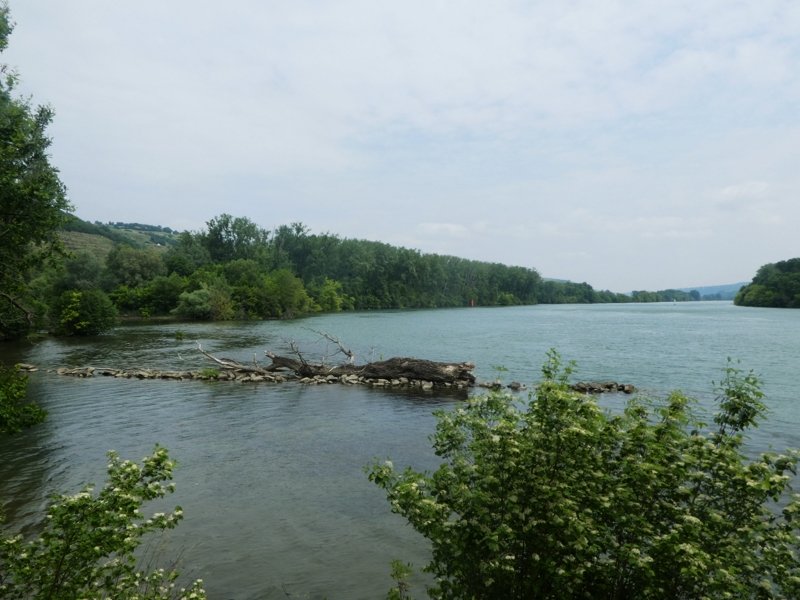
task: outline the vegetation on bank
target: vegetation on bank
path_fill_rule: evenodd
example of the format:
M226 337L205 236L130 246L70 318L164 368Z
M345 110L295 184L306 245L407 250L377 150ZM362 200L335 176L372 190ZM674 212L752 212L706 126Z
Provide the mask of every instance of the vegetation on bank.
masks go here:
M70 209L65 190L56 170L50 163L48 153L50 142L45 131L52 119L53 113L49 107L32 105L30 99L15 96L18 76L8 65L0 65L0 167L0 339L22 335L40 325L44 309L40 298L31 293L29 287L30 274L35 269L40 268L61 250L58 229L64 220L65 211ZM0 53L6 49L12 28L8 8L4 3L0 3Z
M592 397L572 392L566 384L569 370L553 351L543 369L544 379L526 403L500 392L473 399L451 411L440 411L432 446L444 463L433 473L396 469L390 461L373 464L368 477L386 491L391 507L432 543L432 559L424 569L436 577L429 597L441 599L554 599L800 598L800 495L791 493L790 485L800 454L795 450L782 454L770 452L750 460L742 448L748 431L757 426L765 411L758 378L729 364L718 387L718 410L711 427L697 419L693 400L675 391L662 403L634 398L621 414L602 411ZM398 583L389 597L408 598L408 566L395 562L392 572Z
M139 243L129 237L112 243L107 252L73 250L62 262L33 271L29 285L30 295L40 311L39 322L45 322L52 332L67 335L97 334L112 325L117 314L140 317L168 316L188 320L233 320L287 318L323 311L525 305L544 303L650 302L697 300L694 294L677 290L654 292L635 291L631 296L593 289L589 284L544 280L532 269L423 253L378 242L345 239L333 234L313 234L300 222L268 231L246 218L223 214L209 221L204 231L179 233L167 246ZM75 227L76 219L70 221L71 235L100 236L90 228ZM75 309L79 303L74 294L80 294L93 309L90 313ZM114 228L95 226L100 233Z
M27 386L27 376L21 372L17 366L9 368L0 364L0 435L17 433L43 421L46 415L45 411L35 403L26 402Z
M58 495L50 504L39 535L27 541L20 535L0 534L0 598L64 599L171 600L201 600L206 598L202 580L197 580L184 589L177 586L178 573L174 569L152 568L152 563L159 558L138 551L148 536L174 528L183 517L183 510L178 506L170 513L157 512L146 518L140 510L145 503L162 498L175 489L171 482L175 464L165 449L157 446L154 451L139 464L122 459L114 452L109 452L108 481L97 494L91 485L75 495Z
M734 299L735 304L741 306L787 308L800 308L800 257L761 266L752 281L741 289Z

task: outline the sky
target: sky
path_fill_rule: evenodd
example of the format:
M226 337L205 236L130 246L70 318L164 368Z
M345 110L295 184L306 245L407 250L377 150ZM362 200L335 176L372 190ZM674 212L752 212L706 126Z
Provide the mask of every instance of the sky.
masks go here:
M137 222L195 231L222 213L249 218L266 229L301 221L314 232L380 241L429 252L534 268L544 277L567 279L618 292L748 282L762 264L800 256L800 6L796 0L535 0L531 1L219 0L8 0L15 29L1 61L18 70L21 93L54 108L52 162L59 168L76 213L83 220Z

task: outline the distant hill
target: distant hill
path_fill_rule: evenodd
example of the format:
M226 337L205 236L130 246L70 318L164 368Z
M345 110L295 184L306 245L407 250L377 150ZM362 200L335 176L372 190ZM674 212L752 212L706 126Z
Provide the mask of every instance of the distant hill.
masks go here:
M739 282L736 283L712 286L691 287L685 288L680 288L681 291L690 292L696 290L700 295L702 300L733 300L736 294L743 286L747 285L748 282Z
M109 253L114 244L123 244L138 248L152 247L158 249L164 249L177 243L179 233L167 227L134 223L124 223L120 222L103 224L97 221L93 223L85 221L73 215L69 215L70 219L61 229L61 238L66 248L73 252L87 251L96 256L103 257Z

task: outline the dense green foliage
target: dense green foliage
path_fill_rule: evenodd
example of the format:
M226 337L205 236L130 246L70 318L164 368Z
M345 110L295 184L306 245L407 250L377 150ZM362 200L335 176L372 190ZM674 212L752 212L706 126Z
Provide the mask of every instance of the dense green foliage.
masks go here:
M10 368L0 365L0 435L19 432L44 420L46 413L42 408L33 403L25 402L27 387L27 376L19 371L17 367Z
M169 513L158 512L148 517L142 516L141 507L147 502L162 498L174 490L174 484L165 483L171 480L175 464L164 448L156 447L152 455L144 459L141 465L120 458L113 452L109 453L108 482L96 495L90 486L75 495L56 496L49 508L39 536L27 542L20 536L0 535L0 597L12 599L104 599L133 600L202 599L206 597L201 580L195 581L189 589L176 589L177 572L173 570L140 568L155 558L142 555L137 550L149 534L174 528L184 516L179 506Z
M97 335L113 327L117 318L117 310L106 294L99 290L88 289L86 290L72 290L66 291L56 298L51 308L52 330L58 335Z
M109 222L107 226L119 229L129 229L150 232L154 232L170 234L175 233L170 227L165 227L157 225L142 224L140 223Z
M118 244L105 260L102 286L122 313L149 316L172 314L181 318L207 320L285 318L320 311L526 305L544 303L657 302L701 300L700 294L677 290L637 291L630 295L594 290L589 284L542 279L534 269L431 254L374 241L345 239L331 233L313 234L301 223L280 226L269 232L247 218L223 214L208 221L205 231L176 234L168 248L141 247L131 243ZM117 224L136 226L139 231L167 231L161 227L136 224Z
M742 288L736 296L734 303L741 306L775 307L784 308L800 308L800 258L794 258L788 260L767 264L760 268L751 283Z
M390 462L372 466L369 478L386 490L392 507L432 542L432 559L426 569L436 577L430 597L454 599L637 599L800 598L799 496L789 493L790 476L794 473L799 453L767 453L751 460L743 454L744 435L764 413L758 378L729 365L719 388L719 411L711 428L696 420L690 399L676 391L661 403L634 398L619 415L602 411L593 398L572 392L566 383L569 369L562 369L557 354L551 352L543 380L527 403L501 392L472 400L464 407L440 413L432 445L444 462L433 474L395 470ZM392 596L408 597L399 585Z
M0 339L18 337L27 333L36 325L37 308L27 289L26 283L31 270L41 265L59 249L57 229L64 220L64 211L70 208L58 172L49 162L48 149L51 144L45 132L53 116L52 110L45 106L33 107L28 100L15 97L16 75L7 65L0 65ZM6 49L12 26L7 5L0 3L0 52Z
M680 290L670 289L652 292L648 291L633 291L631 297L633 302L683 302L700 300L700 296L696 291L693 296L692 292L685 292Z
M172 315L181 318L207 320L284 318L320 311L477 306L499 306L546 303L632 302L631 296L594 290L589 284L543 280L534 269L428 254L379 242L341 238L333 234L312 234L301 222L267 231L245 218L223 214L209 221L204 231L180 233L168 248L144 247L129 243L118 243L98 268L95 258L79 252L55 272L44 272L34 283L42 302L52 306L54 297L70 289L79 289L90 278L75 275L94 271L93 284L107 293L122 314L143 316ZM640 301L662 301L673 298L661 294L643 295ZM165 230L160 227L138 225L139 230Z

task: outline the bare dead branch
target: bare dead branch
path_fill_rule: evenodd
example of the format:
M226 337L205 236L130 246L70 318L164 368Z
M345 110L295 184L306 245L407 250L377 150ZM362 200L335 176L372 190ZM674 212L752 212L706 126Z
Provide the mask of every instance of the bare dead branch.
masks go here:
M199 341L197 344L197 350L204 356L224 369L239 372L243 372L263 374L269 372L267 368L261 367L255 364L255 357L253 366L245 365L231 359L225 358L218 358L203 349Z
M11 305L24 314L29 326L33 327L34 320L34 316L33 312L28 309L24 306L16 299L8 293L0 290L0 296L6 299Z
M317 334L323 338L334 344L338 347L338 352L347 357L347 364L355 364L355 355L353 351L343 345L341 341L336 337L326 332L317 330L310 328L305 328Z

